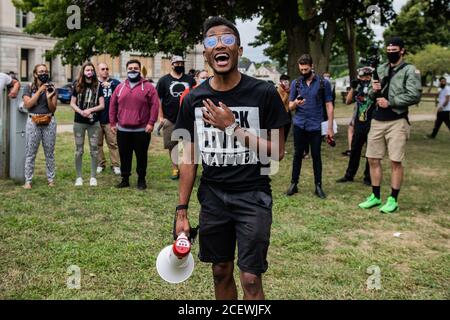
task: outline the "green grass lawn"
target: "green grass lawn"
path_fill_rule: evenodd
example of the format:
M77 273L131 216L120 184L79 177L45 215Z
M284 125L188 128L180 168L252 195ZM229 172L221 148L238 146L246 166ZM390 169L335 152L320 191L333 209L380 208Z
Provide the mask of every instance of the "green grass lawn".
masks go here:
M376 209L364 211L357 208L357 204L370 194L370 188L362 184L362 172L358 172L354 183L339 185L333 182L343 175L348 158L339 155L345 148L345 127L337 138L338 147L323 146L324 188L328 195L327 200L320 200L313 195L312 161L304 161L299 194L289 198L282 194L289 184L293 141L289 140L287 157L281 164L280 172L273 177L273 222L269 255L269 270L264 276L264 288L268 299L450 299L450 218L449 214L450 166L450 133L444 127L435 141L429 141L422 137L432 129L432 122L413 123L411 139L408 145L405 182L399 197L400 212L390 215L382 215ZM177 183L169 180L170 166L160 138L154 137L150 150L147 191L142 192L135 189L136 177L132 178L132 188L120 191L112 186L119 181L110 171L99 175L99 188L73 187L75 177L73 136L69 134L58 134L56 151L57 163L57 186L51 190L46 185L42 149L39 153L33 191L26 191L12 181L0 180L0 299L213 299L214 293L210 265L198 262L198 244L193 245L196 267L191 278L183 284L171 285L161 280L156 272L155 261L160 250L171 243L171 231L174 208L177 203ZM78 265L82 273L80 290L67 289L67 267ZM381 290L368 290L366 284L369 275L366 270L375 264L381 271ZM389 193L389 162L383 161L385 177L382 189L383 200ZM197 225L199 205L194 195L190 205L191 224ZM85 181L88 177L89 153L85 148ZM396 232L402 233L399 238L392 236Z

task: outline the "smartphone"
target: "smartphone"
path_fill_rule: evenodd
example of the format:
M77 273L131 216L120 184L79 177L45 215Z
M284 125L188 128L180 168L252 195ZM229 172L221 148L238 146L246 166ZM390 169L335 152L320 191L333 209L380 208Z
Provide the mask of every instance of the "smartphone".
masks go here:
M298 95L296 99L302 101L300 100L304 100L304 97L300 95L299 96Z

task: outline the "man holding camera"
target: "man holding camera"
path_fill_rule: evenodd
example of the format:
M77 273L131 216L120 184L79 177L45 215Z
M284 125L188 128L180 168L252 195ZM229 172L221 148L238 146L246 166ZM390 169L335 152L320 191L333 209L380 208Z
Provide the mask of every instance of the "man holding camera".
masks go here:
M289 110L295 110L295 114L293 119L294 129L293 128L295 151L293 160L292 179L286 194L290 196L298 192L298 184L300 175L304 150L310 145L315 179L315 193L319 198L323 199L327 197L322 189L322 172L321 149L322 138L321 125L324 118L324 103L326 106L326 111L328 118L328 126L327 139L330 144L334 143L333 120L333 101L331 86L329 81L317 75L312 71L313 67L313 62L312 57L308 54L304 54L298 59L298 64L301 75L299 79L294 80L291 85L289 101Z
M383 213L392 213L398 210L398 196L402 182L404 170L402 164L405 158L405 152L406 142L409 138L410 128L408 117L408 107L420 103L421 93L421 83L420 72L412 65L404 62L403 57L406 52L402 38L394 37L387 41L387 54L388 62L380 66L377 71L381 82L374 80L369 95L376 103L368 139L368 143L366 155L369 161L373 193L363 202L359 204L359 208L368 209L382 204L380 192L382 173L381 161L387 149L391 163L391 183L392 191L385 204L379 209Z
M372 73L372 67L364 67L358 70L358 79L351 80L351 88L347 96L346 101L347 106L348 105L356 101L356 110L354 120L354 129L352 139L350 158L346 172L344 177L340 178L336 182L340 183L351 182L356 174L359 167L362 148L367 141L367 137L370 129L370 122L372 118L373 108L373 101L368 96L369 88L371 83ZM364 173L364 183L370 186L371 184L370 173L368 161L366 161L366 167Z

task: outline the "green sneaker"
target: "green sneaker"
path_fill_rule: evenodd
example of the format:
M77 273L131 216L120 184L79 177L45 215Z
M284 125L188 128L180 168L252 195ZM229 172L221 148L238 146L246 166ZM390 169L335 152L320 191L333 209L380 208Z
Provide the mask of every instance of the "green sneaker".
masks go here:
M394 197L390 196L389 196L385 205L384 205L380 208L380 212L385 213L392 213L398 210L399 209L398 204Z
M378 206L382 204L381 200L375 197L376 196L372 193L366 200L358 205L360 208L365 209L369 209L373 207Z

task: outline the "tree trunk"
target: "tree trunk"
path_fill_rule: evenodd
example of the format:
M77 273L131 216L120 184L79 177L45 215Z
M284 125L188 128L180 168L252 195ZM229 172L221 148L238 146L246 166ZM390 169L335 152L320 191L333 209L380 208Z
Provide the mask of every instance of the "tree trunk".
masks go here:
M293 79L299 77L300 73L298 68L298 64L297 62L299 57L303 54L309 52L308 39L307 35L302 27L296 26L289 30L286 30L288 51L288 62L287 60L288 68L288 75Z
M356 35L355 33L354 22L348 17L345 18L346 36L346 46L347 52L348 64L350 79L355 79L357 78L356 63Z
M336 33L336 22L333 18L333 20L328 20L326 28L323 32L323 38L319 27L316 27L313 34L309 39L311 50L311 55L313 59L314 63L314 69L317 74L322 75L326 71L328 71L330 57L332 44L334 40Z

